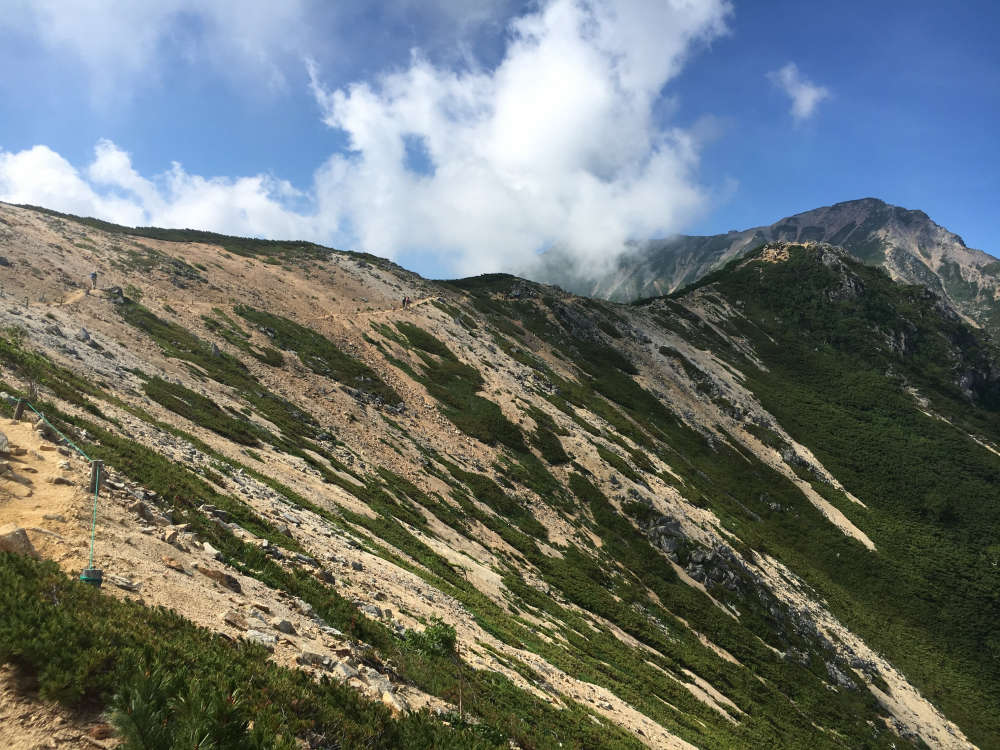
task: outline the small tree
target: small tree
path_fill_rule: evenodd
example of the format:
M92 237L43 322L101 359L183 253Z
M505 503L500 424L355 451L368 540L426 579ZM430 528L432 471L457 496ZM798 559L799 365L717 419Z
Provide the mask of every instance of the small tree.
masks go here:
M938 491L933 491L926 494L924 500L923 509L926 516L938 523L949 523L954 517L954 506L950 497Z
M990 563L994 566L1000 565L1000 544L989 546L985 551L985 554Z
M431 624L421 633L409 632L407 640L413 650L422 655L449 658L454 662L457 668L459 677L459 704L460 720L464 721L464 675L462 671L460 648L457 642L457 635L455 627L447 624L441 619L437 617L431 617Z
M140 304L143 297L143 291L138 287L132 284L126 284L124 291L126 296L131 300L137 304Z
M3 364L12 369L27 386L29 400L35 400L37 396L37 384L43 375L46 363L44 357L24 346L28 331L20 326L10 326L0 331L0 360Z

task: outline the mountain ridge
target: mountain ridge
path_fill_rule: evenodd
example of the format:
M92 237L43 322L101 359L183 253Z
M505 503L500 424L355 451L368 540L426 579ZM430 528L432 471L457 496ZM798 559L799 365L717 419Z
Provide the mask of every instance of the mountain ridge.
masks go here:
M566 249L559 248L541 255L539 269L532 276L549 283L557 283L576 293L619 302L671 293L759 245L771 241L818 242L844 246L868 264L885 268L896 281L925 284L942 294L965 318L995 335L1000 334L1000 261L983 251L968 248L961 237L934 223L926 213L894 206L875 198L847 201L785 217L773 224L714 236L678 236L633 244L615 263L614 269L600 275L576 276L568 269L574 266Z
M672 297L621 306L502 274L433 283L381 259L298 243L199 237L176 230L131 230L18 207L0 206L2 390L28 396L53 424L108 468L109 494L100 499L95 564L133 587L84 593L64 576L85 567L93 503L79 459L56 462L52 433L8 420L1 429L25 451L0 478L0 524L17 523L46 562L0 560L7 587L0 590L0 658L37 679L52 698L151 701L131 658L153 659L148 671L184 668L200 686L227 686L212 665L255 677L247 695L282 710L277 734L315 749L332 746L690 748L1000 748L996 622L1000 587L993 559L1000 523L994 488L1000 479L997 347L933 289L897 283L841 248L773 242L728 262ZM71 638L74 649L23 638L34 629ZM163 630L166 607L176 611L173 629ZM150 639L144 652L127 633ZM403 295L420 303L401 311Z

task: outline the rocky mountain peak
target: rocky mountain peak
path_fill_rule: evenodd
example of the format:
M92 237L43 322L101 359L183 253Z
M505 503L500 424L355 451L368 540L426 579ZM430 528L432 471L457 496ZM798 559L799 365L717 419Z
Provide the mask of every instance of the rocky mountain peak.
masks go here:
M635 243L608 272L596 275L579 275L569 253L563 248L543 254L536 278L561 285L577 293L603 299L623 302L670 293L695 281L729 261L767 242L818 242L844 247L867 264L882 267L899 283L926 285L946 299L966 320L1000 336L1000 261L982 251L968 248L960 236L935 223L925 212L894 206L874 197L837 203L784 218L770 225L713 236L676 236L665 239Z

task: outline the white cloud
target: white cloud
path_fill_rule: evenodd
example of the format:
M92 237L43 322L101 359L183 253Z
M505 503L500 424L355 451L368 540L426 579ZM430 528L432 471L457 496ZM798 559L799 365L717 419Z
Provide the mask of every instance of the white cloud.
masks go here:
M152 180L141 177L132 166L130 156L109 141L101 141L95 149L95 158L84 172L80 172L61 156L42 145L16 153L0 152L0 200L10 203L38 205L73 214L100 218L127 226L146 225L181 228L195 228L240 236L310 239L327 242L336 232L336 226L325 222L320 215L313 216L295 212L294 205L302 196L287 183L262 175L235 179L202 177L188 174L176 162L169 171Z
M828 89L814 84L801 74L796 64L791 62L779 70L770 72L766 75L775 85L780 87L792 99L792 106L790 112L797 124L809 119L814 113L817 106L821 101L829 97L830 93Z
M80 171L44 145L16 153L0 152L0 200L43 205L71 213L92 215L120 223L199 228L242 235L309 239L395 258L411 252L434 255L456 274L528 268L539 250L556 243L573 248L581 262L598 263L612 258L627 239L675 232L705 207L706 196L695 178L702 130L659 127L652 112L664 88L698 46L724 33L730 8L726 0L638 0L618 5L604 0L553 0L512 22L504 58L494 70L483 70L467 62L460 70L433 64L416 52L407 68L331 92L311 63L312 89L326 123L349 136L349 151L334 154L318 171L306 195L273 177L207 178L188 174L179 164L151 180L134 171L129 154L106 140L97 145L92 164Z
M473 4L459 0L368 0L364 3L327 3L322 0L159 0L148 2L129 0L3 0L0 15L0 32L11 31L19 42L34 43L42 52L40 59L56 59L60 76L85 87L98 103L117 106L131 95L169 78L175 66L193 66L204 75L219 75L237 80L245 97L286 88L289 71L298 76L302 55L327 56L346 66L367 66L395 52L394 38L410 37L418 20L428 45L452 44L484 27L500 28L517 0L482 0Z
M4 4L0 24L42 44L50 53L65 54L88 73L94 93L103 98L119 98L155 78L162 64L181 60L191 63L209 62L234 75L251 75L258 86L281 87L285 81L278 62L282 56L295 55L311 34L307 0L240 0L157 0L153 2L135 2L131 0L12 0ZM66 74L74 72L73 65L66 66Z
M435 66L416 53L408 69L381 77L376 87L364 82L331 92L323 88L313 68L313 89L328 125L349 135L350 154L333 156L316 180L322 205L338 212L365 250L390 257L412 248L444 254L460 273L524 267L542 247L554 242L566 243L591 260L631 237L674 231L703 206L704 196L694 178L698 145L688 132L657 127L651 111L665 84L676 75L694 45L723 33L729 6L720 0L646 0L620 4L553 0L538 11L515 20L504 59L495 70L456 71ZM421 141L433 170L422 174L407 168L407 142Z

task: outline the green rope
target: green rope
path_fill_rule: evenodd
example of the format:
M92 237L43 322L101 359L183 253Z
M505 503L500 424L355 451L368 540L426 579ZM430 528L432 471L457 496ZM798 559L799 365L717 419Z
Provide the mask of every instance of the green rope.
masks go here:
M88 456L78 447L73 443L47 420L43 414L39 412L27 401L23 402L34 412L57 434L68 444L80 453L83 457L89 461L93 460Z
M98 496L100 484L100 474L101 464L96 465L94 492L94 508L92 526L92 536L88 569L93 569L93 563L95 542L97 513L98 505Z
M98 500L100 484L100 464L96 466L94 492L94 507L92 525L92 534L88 569L93 569L93 565L96 533L96 526L98 507ZM36 414L58 435L69 445L93 465L93 460L81 449L71 441L53 425L28 401L24 399L24 403Z

